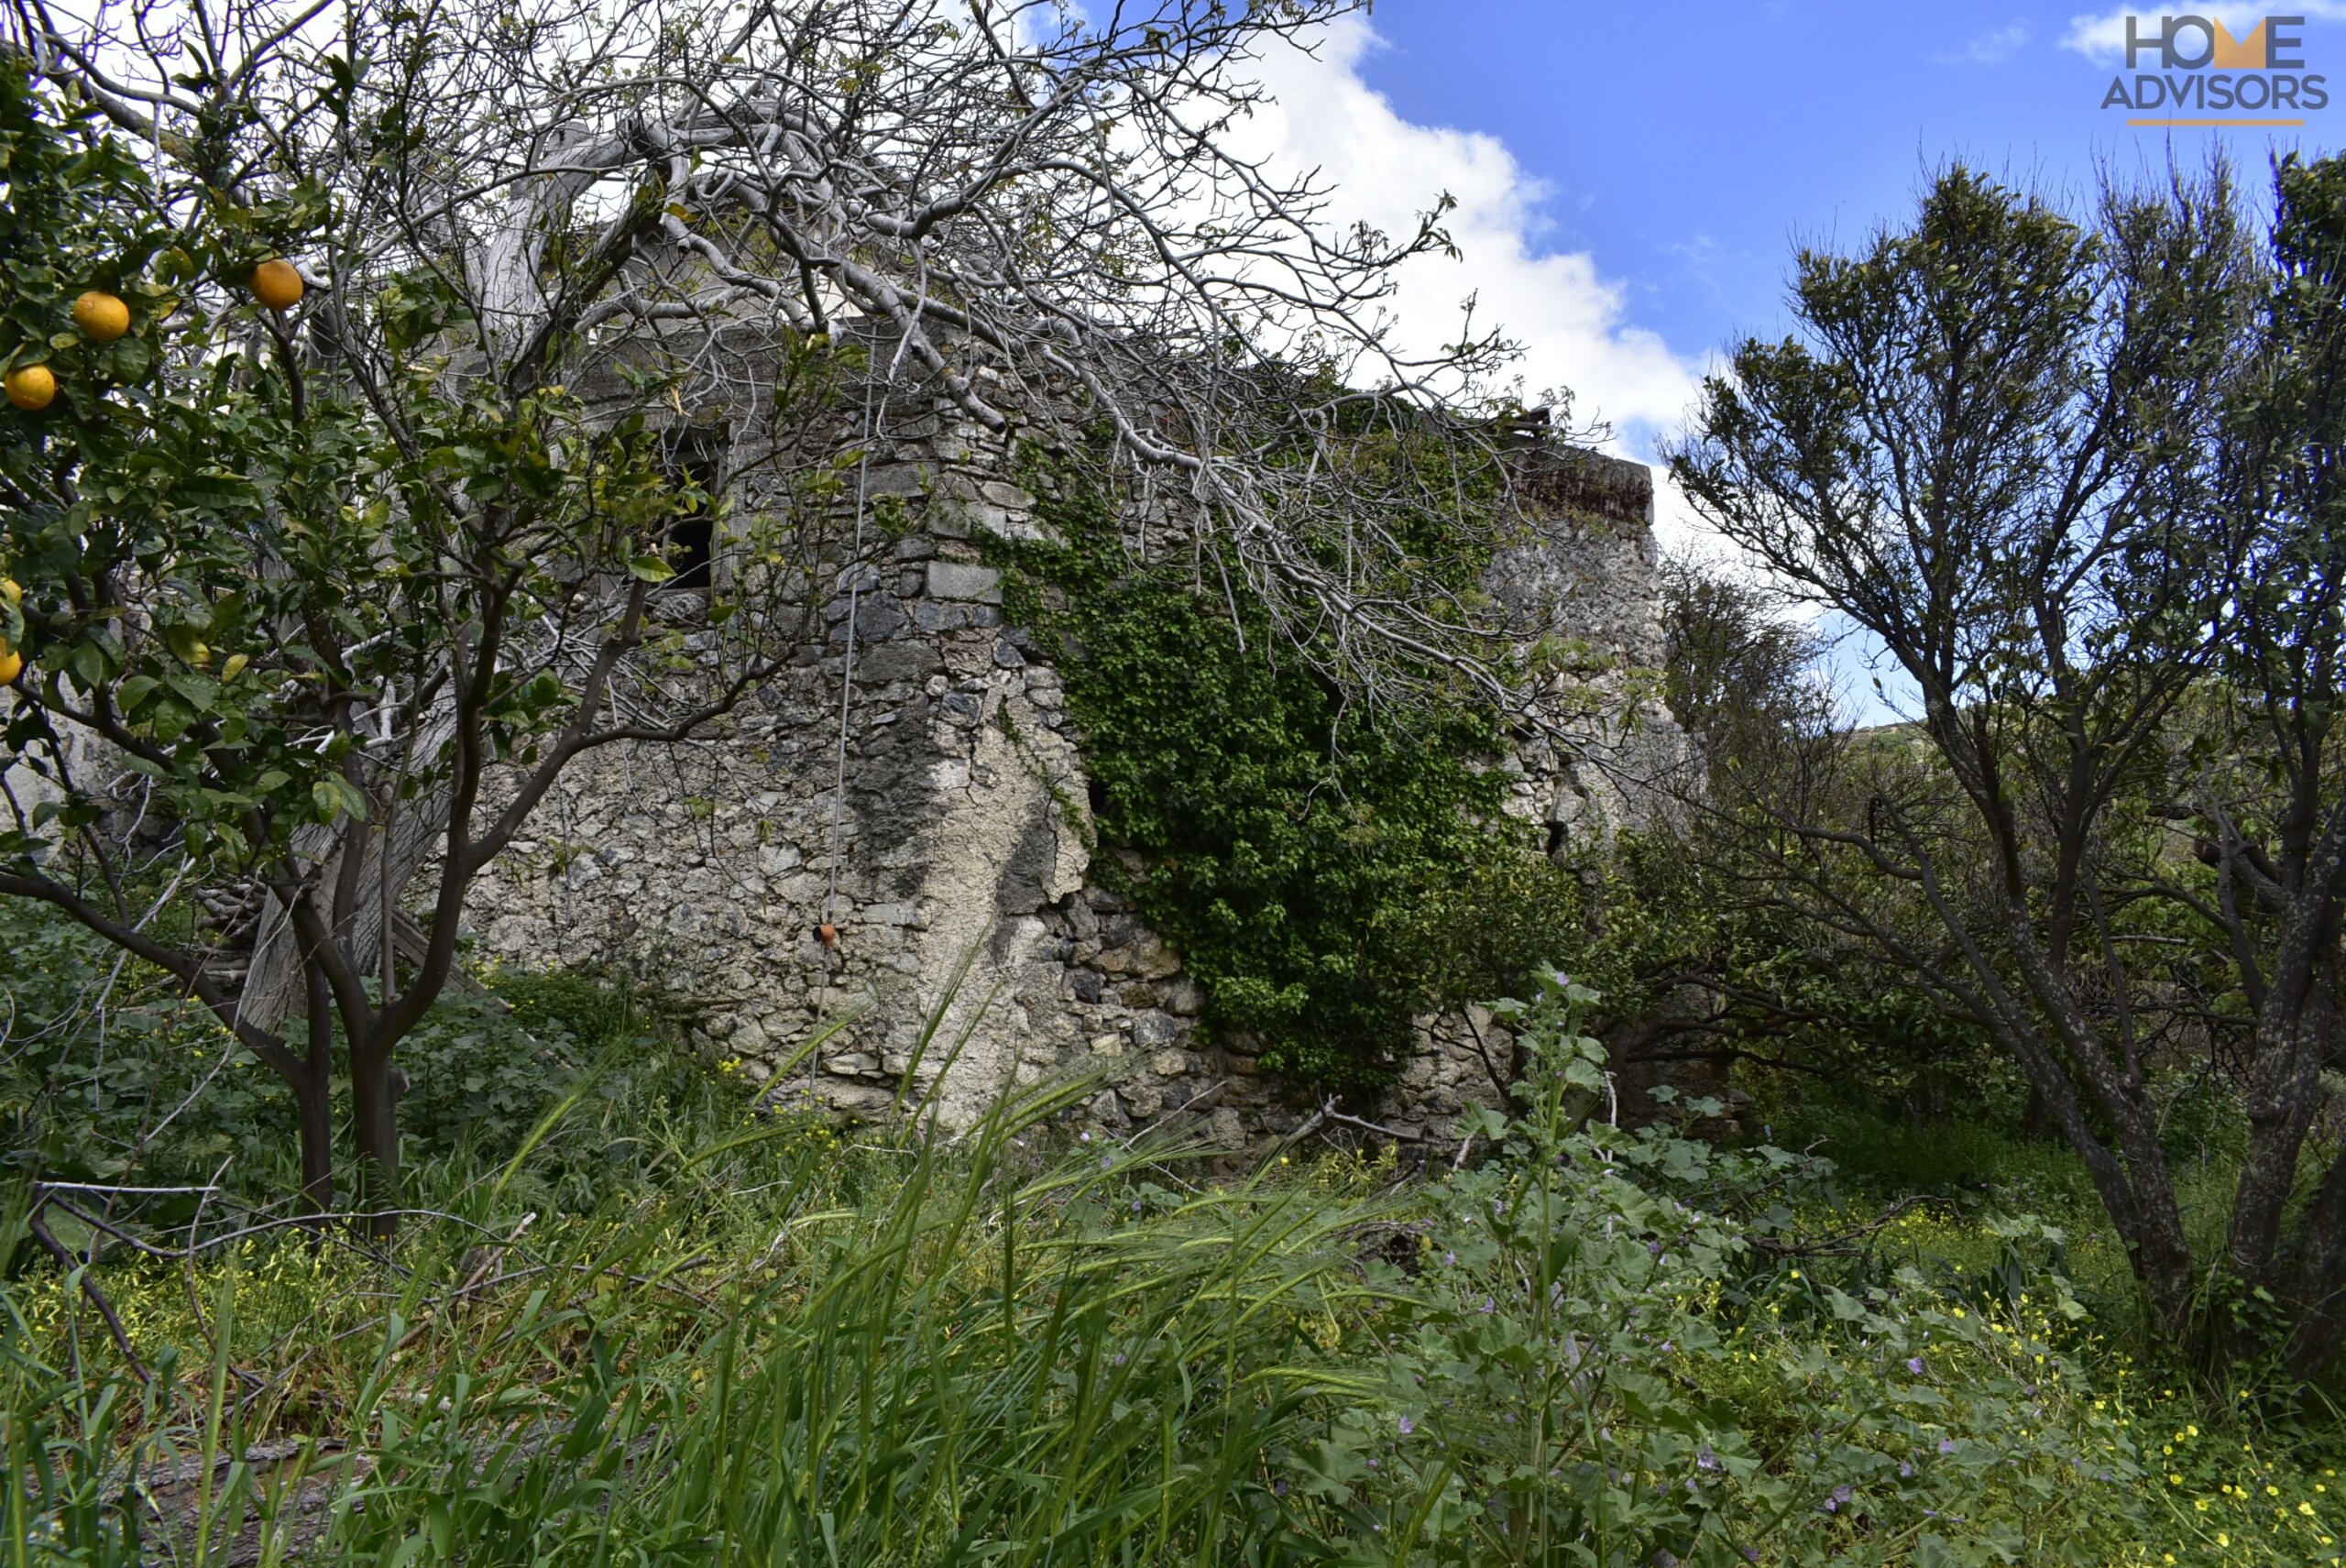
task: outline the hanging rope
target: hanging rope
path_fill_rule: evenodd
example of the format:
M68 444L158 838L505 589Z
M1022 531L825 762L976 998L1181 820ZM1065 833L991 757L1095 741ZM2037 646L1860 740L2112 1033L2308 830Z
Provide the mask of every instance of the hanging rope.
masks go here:
M837 944L836 908L842 857L845 781L861 576L861 558L867 510L869 466L876 433L874 390L880 389L876 418L882 421L909 335L902 332L883 378L867 379L862 413L861 449L859 458L842 673L842 688L836 751L834 794L828 884L821 924L826 949L826 972L829 970L828 953Z
M850 594L845 630L841 697L838 729L828 885L822 917L827 974L829 967L828 952L836 944L835 905L838 894L843 839L843 806L861 571L861 561L871 450L874 436L873 380L866 380L849 581Z
M853 531L849 569L849 604L845 625L841 696L836 749L828 873L819 932L822 940L825 975L819 1010L829 1011L833 958L839 951L837 907L843 848L845 787L868 496L869 470L878 423L885 422L887 403L908 342L908 333L903 331L883 378L867 378L862 411L861 447L858 463ZM815 1096L822 1053L819 1044L808 1055L806 1093ZM875 388L880 393L875 410Z

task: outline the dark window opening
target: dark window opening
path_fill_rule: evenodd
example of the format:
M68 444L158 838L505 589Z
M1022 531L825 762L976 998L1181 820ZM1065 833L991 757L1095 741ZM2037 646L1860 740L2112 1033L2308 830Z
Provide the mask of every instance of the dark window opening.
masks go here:
M710 585L713 540L712 521L705 508L676 518L671 528L668 558L677 574L666 585L679 590L706 591Z
M1090 811L1095 818L1105 810L1108 799L1106 786L1096 778L1086 781L1087 801Z
M663 585L673 591L705 594L711 587L715 544L714 501L719 482L719 463L704 433L696 433L669 439L667 468L676 488L695 488L710 499L674 517L669 526L663 554L675 574Z
M1562 822L1551 823L1548 833L1545 853L1552 861L1565 849L1567 841L1567 827Z

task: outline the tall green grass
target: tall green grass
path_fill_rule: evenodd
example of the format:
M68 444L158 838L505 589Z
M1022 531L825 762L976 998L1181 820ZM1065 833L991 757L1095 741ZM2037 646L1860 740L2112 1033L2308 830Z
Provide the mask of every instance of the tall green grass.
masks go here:
M1306 1448L1357 1382L1320 1353L1312 1333L1355 1316L1364 1298L1348 1240L1379 1211L1295 1190L1188 1187L1178 1149L1090 1148L1045 1158L1037 1137L1090 1087L1066 1083L1020 1095L959 1141L916 1130L855 1150L799 1124L770 1123L662 1151L656 1178L590 1213L523 1225L510 1179L446 1191L386 1261L317 1254L292 1230L233 1245L202 1266L126 1265L115 1282L135 1343L210 1343L207 1365L158 1356L146 1384L91 1339L90 1315L63 1289L7 1293L0 1365L9 1486L7 1540L18 1562L130 1563L165 1541L180 1562L313 1558L394 1563L1274 1563L1321 1555L1313 1499L1280 1483L1280 1459ZM291 1433L299 1444L272 1464L236 1457ZM143 1475L161 1510L138 1500Z
M2043 1224L1991 1210L1912 1210L1957 1245L2000 1248L1998 1266L1957 1277L1890 1256L1935 1244L1871 1231L1859 1252L1825 1245L1858 1189L1799 1156L1577 1125L1602 1063L1562 984L1527 1012L1530 1096L1515 1120L1485 1119L1470 1167L1398 1182L1387 1164L1272 1158L1258 1178L1214 1183L1174 1135L1129 1146L1080 1132L1080 1080L1031 1086L956 1136L911 1102L891 1124L850 1129L752 1111L749 1087L629 1048L575 1076L529 1124L467 1124L413 1161L412 1215L388 1248L284 1223L257 1186L216 1194L176 1231L72 1198L152 1250L90 1232L85 1263L137 1355L125 1361L73 1271L24 1245L29 1186L0 1190L0 1551L10 1563L812 1564L1595 1563L1602 1567L1989 1563L2335 1561L2319 1437L2286 1442L2129 1365L2049 1265ZM631 1047L640 1019L625 1006L556 985L533 998Z

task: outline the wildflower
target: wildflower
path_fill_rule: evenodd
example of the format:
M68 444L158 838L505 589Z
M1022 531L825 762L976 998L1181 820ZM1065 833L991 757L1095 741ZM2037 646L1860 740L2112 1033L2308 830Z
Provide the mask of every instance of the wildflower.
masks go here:
M1483 1314L1489 1315L1495 1312L1496 1302L1494 1299L1487 1297L1478 1310Z
M1696 1461L1699 1467L1705 1470L1718 1470L1720 1465L1715 1453L1709 1445L1705 1444L1697 1451Z
M1908 1359L1906 1366L1910 1373L1917 1376L1923 1376L1925 1371L1925 1364L1923 1357L1919 1354Z
M1937 1452L1942 1454L1950 1454L1955 1451L1956 1445L1952 1438L1942 1438L1937 1444Z
M2303 1516L2311 1517L2315 1511L2310 1502L2301 1500L2297 1506L2297 1512Z
M1414 1430L1414 1424L1410 1417L1403 1414L1398 1420L1398 1428L1400 1434L1406 1436L1410 1434Z

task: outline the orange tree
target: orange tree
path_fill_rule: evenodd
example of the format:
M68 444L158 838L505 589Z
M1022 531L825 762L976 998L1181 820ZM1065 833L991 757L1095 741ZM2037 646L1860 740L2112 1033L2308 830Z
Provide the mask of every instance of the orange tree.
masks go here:
M7 821L0 839L0 894L44 902L165 972L292 1089L308 1201L333 1202L332 1080L346 1071L364 1194L385 1225L398 1192L397 1048L449 982L465 892L575 758L614 740L684 738L770 671L773 620L710 607L724 647L685 655L680 630L652 613L674 525L707 498L672 476L667 447L638 411L591 420L566 393L449 377L423 349L448 307L422 278L372 302L374 340L401 350L391 383L370 383L330 345L352 321L270 309L299 278L282 259L331 216L328 198L298 181L260 202L200 185L159 193L143 164L67 93L46 96L15 71L0 75L0 266L10 279L0 344L8 371L44 367L54 395L0 411L0 557L19 590L0 597L0 635L22 658L5 721ZM657 708L640 696L686 670L691 702ZM129 324L110 341L112 309L74 304L93 291L124 302ZM754 556L758 528L744 522L728 535Z

